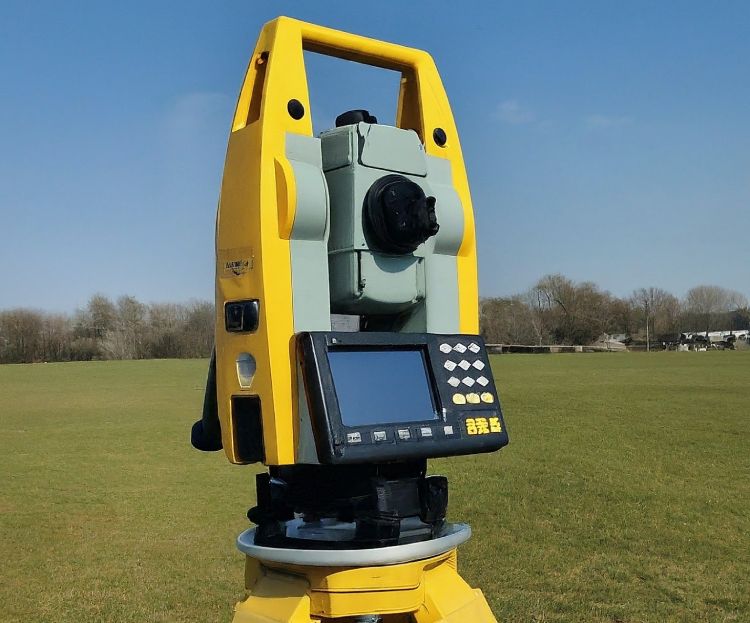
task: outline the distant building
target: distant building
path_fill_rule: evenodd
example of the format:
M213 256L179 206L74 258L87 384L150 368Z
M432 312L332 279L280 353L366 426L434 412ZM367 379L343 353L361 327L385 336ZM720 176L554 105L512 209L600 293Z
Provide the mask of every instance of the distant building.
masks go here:
M611 335L604 333L591 345L599 348L611 351L626 351L627 347L623 342L627 337L625 334Z
M740 342L744 344L750 343L750 330L722 330L724 331L698 332L686 332L680 334L680 344L694 344L696 345L726 347L733 348L735 343Z

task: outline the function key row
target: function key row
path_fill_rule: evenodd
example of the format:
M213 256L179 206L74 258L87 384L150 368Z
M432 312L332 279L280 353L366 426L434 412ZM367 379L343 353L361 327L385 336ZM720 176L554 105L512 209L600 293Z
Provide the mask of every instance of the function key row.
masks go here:
M355 431L346 433L347 444L355 445L366 443L373 443L375 444L397 442L407 442L419 439L432 439L439 435L443 437L451 437L455 435L455 430L453 425L447 425L432 426L424 425L413 427L404 427L393 430L385 429L368 432Z

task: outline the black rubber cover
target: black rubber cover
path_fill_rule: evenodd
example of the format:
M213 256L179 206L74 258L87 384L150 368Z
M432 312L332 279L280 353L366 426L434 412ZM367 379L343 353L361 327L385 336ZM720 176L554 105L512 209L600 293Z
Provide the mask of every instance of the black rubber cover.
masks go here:
M191 444L197 449L203 451L217 451L222 449L221 429L218 414L216 383L216 357L214 348L210 360L203 405L202 418L194 423L191 432Z

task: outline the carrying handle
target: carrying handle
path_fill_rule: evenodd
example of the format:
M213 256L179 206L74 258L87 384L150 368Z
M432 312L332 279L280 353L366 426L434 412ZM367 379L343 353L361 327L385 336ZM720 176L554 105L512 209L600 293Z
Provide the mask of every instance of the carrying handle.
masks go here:
M392 43L381 41L358 35L351 34L320 26L303 22L296 22L299 26L303 49L308 51L391 70L403 71L409 69L417 71L421 64L432 62L431 56L423 51ZM279 18L284 21L288 18Z
M415 130L430 153L446 157L445 148L456 143L454 122L440 78L431 56L424 51L308 23L286 17L280 17L265 25L258 42L239 100L232 129L236 131L259 120L263 109L278 111L292 96L302 104L302 110L308 113L309 99L303 50L381 68L399 71L401 75L396 122L397 127ZM304 114L294 123L287 123L283 117L278 119L285 130L312 135L310 115ZM432 134L437 127L447 133L447 142L435 142Z
M396 125L401 128L415 130L430 153L435 146L430 126L437 128L446 125L453 126L453 119L433 60L428 52L298 21L303 50L386 69L400 71L402 75L397 106ZM432 115L424 109L432 105ZM434 88L429 87L429 83L434 83ZM432 101L425 102L425 97Z

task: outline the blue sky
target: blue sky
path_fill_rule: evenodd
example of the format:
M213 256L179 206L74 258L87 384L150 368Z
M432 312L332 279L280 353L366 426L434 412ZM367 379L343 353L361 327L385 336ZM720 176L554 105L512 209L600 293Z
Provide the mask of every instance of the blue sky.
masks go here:
M0 308L26 306L66 312L84 304L92 293L132 294L145 301L179 301L213 297L213 227L227 133L238 88L262 23L281 14L429 50L438 63L460 132L473 195L478 231L481 293L486 296L520 292L545 273L560 272L576 280L592 280L616 294L627 295L634 287L657 285L682 296L691 285L713 283L750 293L750 4L679 2L376 3L328 2L5 2L0 9ZM394 117L397 80L389 73L312 56L309 65L314 123L319 131L347 108L366 107L385 121Z

